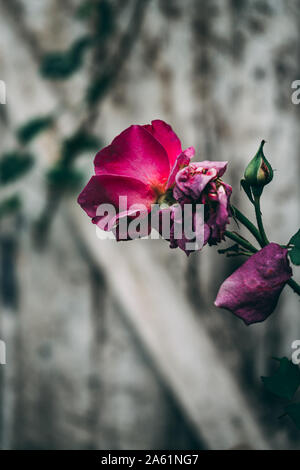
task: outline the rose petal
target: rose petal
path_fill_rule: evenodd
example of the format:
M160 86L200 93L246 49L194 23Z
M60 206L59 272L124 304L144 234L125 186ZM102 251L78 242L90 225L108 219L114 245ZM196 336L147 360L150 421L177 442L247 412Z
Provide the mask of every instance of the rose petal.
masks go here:
M120 212L119 201L119 196L127 196L127 206L121 210L123 211L132 211L135 204L142 204L146 207L147 211L150 211L151 205L155 200L156 196L155 192L148 186L136 179L128 177L113 175L98 175L92 177L86 186L80 194L78 198L78 202L88 215L92 218L98 217L97 212L99 205L104 204L112 204L116 211ZM93 222L98 222L97 220Z
M174 185L176 176L179 171L184 167L190 164L190 159L191 159L195 152L193 147L190 147L181 153L177 158L170 173L167 184L166 189L168 189Z
M224 174L227 168L228 162L226 161L202 161L196 163L200 166L207 169L216 169L217 171L217 176L220 177Z
M96 156L94 162L96 175L112 174L121 176L125 176L134 178L159 189L163 187L166 183L169 175L169 165L167 153L161 144L148 132L141 126L135 125L128 128L115 138L111 144L100 151Z
M239 268L229 277L224 281L219 290L215 303L217 307L226 308L239 317L248 325L254 323L264 321L274 310L277 304L279 296L286 283L291 278L292 273L287 256L287 250L274 243L271 243L253 255Z
M185 197L191 198L194 202L200 199L201 194L207 185L211 180L216 178L217 171L208 173L210 174L205 174L200 172L196 173L203 167L196 163L192 163L192 164L184 168L177 173L176 178L176 185L173 192L175 199L181 202Z
M159 143L163 146L166 151L168 155L169 163L169 169L173 169L172 168L177 158L182 152L181 143L179 139L175 133L172 129L172 127L165 122L161 120L153 120L150 125L143 126L146 130L152 134Z

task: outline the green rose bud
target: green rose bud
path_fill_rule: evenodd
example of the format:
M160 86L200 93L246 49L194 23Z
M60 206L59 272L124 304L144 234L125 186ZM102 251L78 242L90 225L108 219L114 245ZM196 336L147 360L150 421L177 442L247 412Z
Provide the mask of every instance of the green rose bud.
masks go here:
M246 182L251 188L254 194L258 194L262 192L264 186L271 182L273 178L273 170L270 164L266 158L263 152L263 148L265 141L263 140L257 153L253 159L249 163L245 171L244 176Z

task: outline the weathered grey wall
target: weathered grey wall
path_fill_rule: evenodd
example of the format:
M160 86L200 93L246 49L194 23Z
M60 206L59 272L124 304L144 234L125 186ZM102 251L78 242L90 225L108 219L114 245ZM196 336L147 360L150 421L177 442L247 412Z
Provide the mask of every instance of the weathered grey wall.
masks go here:
M37 165L32 173L5 193L16 188L23 192L24 206L22 220L8 220L1 227L2 258L6 253L5 275L12 269L9 279L10 293L4 303L2 294L0 339L7 341L9 363L1 368L1 446L7 448L146 448L223 447L242 444L278 448L296 447L299 436L290 423L275 419L280 412L262 392L259 376L269 371L271 355L289 355L291 342L300 337L299 302L287 287L276 313L265 323L247 328L229 314L212 307L215 294L225 275L231 272L236 264L220 257L212 247L187 259L183 253L169 250L166 241L138 242L138 249L119 244L112 266L106 261L112 246L106 250L96 236L84 237L78 227L75 197L64 201L56 215L44 250L38 249L32 236L33 224L43 208L46 196L44 173L57 157L60 136L69 134L78 121L78 102L88 77L84 71L77 74L68 85L53 84L40 80L38 67L41 51L63 48L82 32L83 26L71 18L76 2L23 0L23 13L15 1L0 1L0 78L6 81L8 88L7 120L1 119L1 151L13 144L12 129L34 115L50 111L61 102L68 111L60 121L59 128L40 137L33 148L38 156ZM170 122L186 146L195 145L198 159L229 160L227 181L234 185L234 204L248 209L246 198L239 192L239 180L245 166L263 138L267 140L266 153L276 170L274 183L266 189L263 204L266 228L274 240L285 243L299 226L299 108L291 103L291 82L300 77L299 62L300 1L296 0L256 1L187 0L183 2L151 0L147 9L142 29L118 80L103 101L94 128L106 143L131 123L146 123L157 117ZM183 361L190 347L182 341L171 347L168 341L161 368L153 323L150 336L145 339L129 310L136 303L119 296L116 284L118 265L127 262L129 275L122 278L122 288L135 293L134 270L142 270L143 256L150 262L147 270L150 287L141 282L136 305L146 305L139 310L147 331L147 296L156 276L166 277L184 307L169 325L171 338L178 322L196 321L195 343L203 338L203 347L189 364ZM223 399L236 404L236 413L219 414L219 389L212 387L209 404L200 377L210 377L220 370L226 391L234 395ZM77 162L89 178L92 171L92 154ZM198 389L192 391L180 383L195 375L199 368ZM198 395L202 416L195 417L187 403ZM124 1L124 26L133 3ZM160 288L159 293L165 305L171 292ZM222 423L228 431L228 436L220 437L217 432ZM182 358L187 376L182 375L181 364L176 365L178 356ZM92 255L98 243L100 259ZM202 426L206 423L205 406L209 415L209 426ZM174 366L179 375L176 381L172 373ZM248 416L252 417L251 429L247 427ZM88 225L90 221L86 218L79 223ZM163 330L157 324L157 336ZM95 229L89 225L89 234Z

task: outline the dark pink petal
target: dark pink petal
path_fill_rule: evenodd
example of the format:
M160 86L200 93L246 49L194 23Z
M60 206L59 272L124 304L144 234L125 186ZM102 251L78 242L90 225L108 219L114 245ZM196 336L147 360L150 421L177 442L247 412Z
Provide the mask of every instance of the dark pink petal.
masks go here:
M145 237L150 235L152 229L151 225L151 221L149 219L149 214L143 214L145 219L147 223L145 225L141 224L139 232L134 238L129 234L128 230L125 230L125 233L122 233L121 224L119 224L115 225L112 229L112 231L115 236L117 241L129 241L134 239L139 238ZM130 214L126 214L129 218L130 219ZM129 224L131 221L131 219L130 221L129 219Z
M170 173L167 184L166 189L168 189L174 185L176 176L179 171L190 163L190 159L194 156L195 151L193 147L189 147L189 148L182 152L177 158Z
M195 234L195 237L191 239L187 238L184 229L184 208L179 205L173 205L172 207L166 208L160 210L159 226L154 228L159 231L160 235L168 241L170 241L170 248L178 248L182 249L188 257L192 252L197 251L203 247L201 246L196 247L196 240L204 245L209 241L210 230L207 224L201 218L197 218L194 210L191 215L192 217L191 226ZM163 214L170 219L170 236L164 236L162 228L162 218ZM181 236L177 238L175 227L176 223L180 230ZM191 247L191 243L195 244L194 248Z
M91 218L97 218L93 221L99 223L97 211L98 207L102 204L111 204L115 209L117 213L122 209L122 215L126 215L126 211L128 215L133 215L135 208L129 207L138 204L144 205L147 210L150 211L151 205L155 200L156 194L151 188L140 181L133 178L113 175L98 175L92 177L86 186L80 194L78 198L78 202L80 205ZM127 207L123 208L119 208L119 196L127 196Z
M217 307L226 308L239 317L248 325L254 323L264 321L274 310L277 304L279 296L286 283L291 278L292 273L287 256L287 250L274 243L271 243L253 255L239 268L229 277L224 281L219 290L215 303Z
M198 165L206 169L216 169L217 171L217 176L219 177L223 176L223 175L225 172L226 171L228 162L226 161L201 161Z
M146 130L152 134L159 143L163 146L166 151L168 155L169 163L169 169L171 169L175 163L176 159L182 152L181 143L179 139L175 133L170 125L161 120L153 120L150 125L143 126Z
M211 245L218 243L223 239L224 233L226 226L229 222L229 217L231 214L229 206L229 202L232 190L230 186L222 182L217 191L217 199L218 203L214 211L212 211L206 223L211 227L211 235L209 241Z
M203 166L198 163L193 163L179 171L176 176L176 185L173 193L175 198L180 202L187 197L194 201L199 200L201 195L203 191L210 181L217 177L217 170L212 168L208 173L202 173Z
M162 145L148 132L141 126L135 125L128 128L115 138L111 144L100 151L96 156L94 162L96 175L102 175L107 174L131 177L158 189L158 191L162 190L167 181L169 174L169 165L168 156Z

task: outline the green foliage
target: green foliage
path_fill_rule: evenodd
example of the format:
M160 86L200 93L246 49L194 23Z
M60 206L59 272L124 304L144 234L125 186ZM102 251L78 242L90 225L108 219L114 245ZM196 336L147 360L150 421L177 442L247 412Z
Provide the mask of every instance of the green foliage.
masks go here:
M0 160L0 184L6 184L11 183L25 174L32 168L34 161L33 157L31 154L18 151L14 151L7 153L3 154Z
M300 228L297 233L293 236L289 242L289 245L293 245L293 247L291 251L289 251L289 255L291 260L293 264L298 265L300 265Z
M83 177L82 173L75 169L59 164L50 170L47 175L48 183L50 186L59 190L63 190L71 192L75 192L82 186L83 182Z
M76 9L75 17L80 20L85 20L90 18L94 10L94 4L91 0L87 0L78 6L77 11Z
M62 160L64 164L69 164L80 154L86 151L93 151L98 149L101 147L101 143L99 139L91 134L83 130L77 132L72 136L65 140L63 144L62 155Z
M300 403L291 403L285 407L285 412L292 420L298 429L300 430Z
M54 121L53 116L49 115L50 116L42 116L34 118L20 127L17 131L17 136L20 142L24 144L28 143L40 133L52 126Z
M298 366L294 364L288 358L284 357L280 359L273 358L280 362L280 365L276 372L270 377L261 377L262 380L266 389L275 395L281 398L286 399L290 402L285 407L285 413L281 417L288 415L292 420L298 429L300 429L300 403L291 403L291 402L300 386L300 370Z
M89 0L87 0L80 5L76 12L76 17L81 20L86 20L92 17L95 25L96 36L99 38L104 39L108 37L114 31L115 25L113 7L110 1L106 0L101 0L97 2Z
M4 215L9 215L13 213L18 211L21 207L21 200L19 196L17 194L6 199L0 203L0 220Z
M83 130L76 132L76 133L64 141L62 151L62 156L60 162L48 172L47 177L49 186L59 190L64 190L74 192L78 190L82 186L84 178L83 174L79 171L73 168L72 169L72 164L77 156L82 153L87 151L96 150L101 146L100 140L96 137Z
M251 189L251 185L244 179L243 178L240 182L241 186L246 194L249 200L254 204L254 201Z
M92 44L92 40L90 36L85 36L74 42L70 49L64 52L52 52L45 55L42 61L41 67L40 71L42 76L47 79L60 80L69 78L75 72L81 67L84 53L87 49Z
M300 370L298 366L293 364L288 358L284 357L279 359L280 365L275 374L270 377L261 377L261 378L266 389L272 393L282 398L285 398L291 401L293 397L297 390L300 385Z
M87 90L86 99L88 103L89 104L93 104L93 103L98 101L106 92L109 87L111 82L111 78L109 74L107 73L101 77L93 81L90 85Z
M218 249L218 253L221 254L227 254L238 253L240 252L240 248L238 244L235 244L223 249Z
M115 25L114 20L114 16L113 7L110 1L106 0L102 0L101 2L98 2L96 15L97 21L97 25L96 29L97 31L97 35L102 39L110 36L114 29Z

